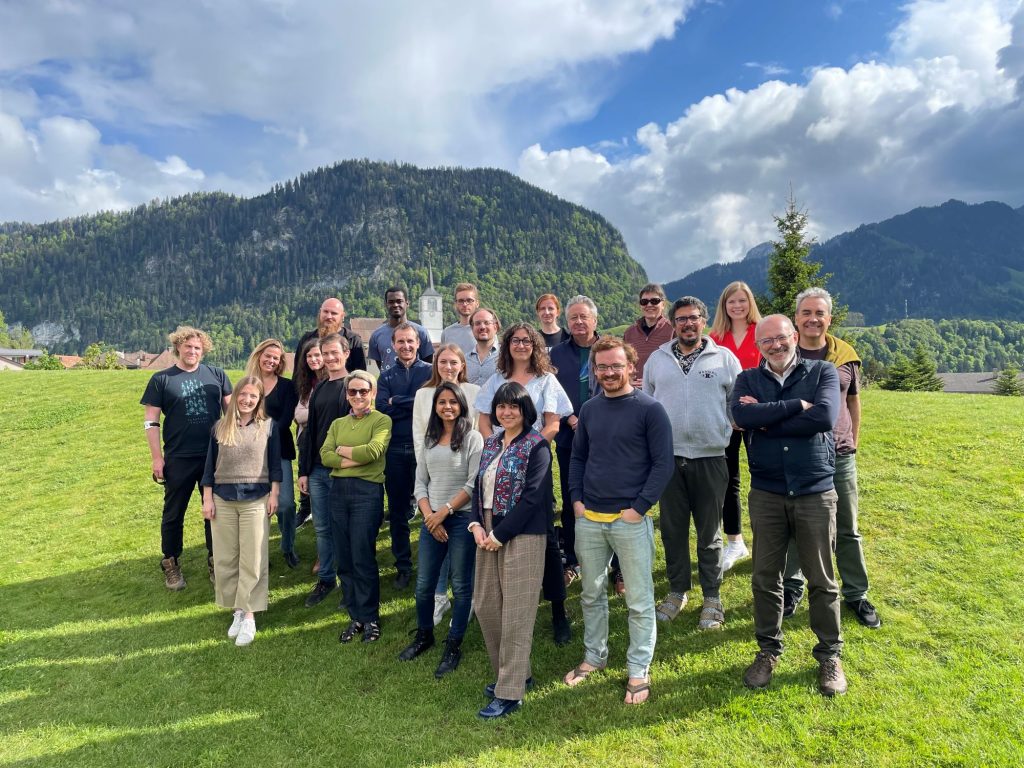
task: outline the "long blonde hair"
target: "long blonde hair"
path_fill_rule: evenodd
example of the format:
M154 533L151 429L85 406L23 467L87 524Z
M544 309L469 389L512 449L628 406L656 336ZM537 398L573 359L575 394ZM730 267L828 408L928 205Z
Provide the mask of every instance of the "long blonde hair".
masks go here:
M240 419L237 401L239 394L244 387L249 386L255 387L260 395L254 414L254 421L264 430L268 427L264 406L265 396L262 381L258 376L245 375L238 381L233 390L228 406L224 415L217 423L214 430L215 439L219 445L234 446L238 444L241 433L238 423Z
M262 373L259 367L259 359L265 350L272 347L277 347L281 353L278 365L274 372L278 376L282 376L286 371L286 355L283 344L279 340L272 338L268 338L263 341L253 350L248 359L244 373L248 376L262 377Z
M732 329L732 323L726 308L726 302L731 295L738 291L744 291L749 303L747 318L747 325L759 322L762 318L754 296L748 284L743 281L734 281L727 285L721 294L716 307L715 315L710 334L716 337L721 338Z

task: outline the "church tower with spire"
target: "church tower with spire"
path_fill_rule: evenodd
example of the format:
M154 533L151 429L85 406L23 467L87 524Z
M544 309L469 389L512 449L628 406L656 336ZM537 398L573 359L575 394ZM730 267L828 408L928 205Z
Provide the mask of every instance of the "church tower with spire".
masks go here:
M442 296L435 290L432 269L432 264L429 268L429 286L421 295L419 299L419 322L426 329L433 344L439 344L444 326Z

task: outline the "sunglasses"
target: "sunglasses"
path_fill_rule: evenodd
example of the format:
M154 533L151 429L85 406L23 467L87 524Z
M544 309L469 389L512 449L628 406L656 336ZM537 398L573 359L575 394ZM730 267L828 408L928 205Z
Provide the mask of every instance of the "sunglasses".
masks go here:
M346 393L350 396L354 397L365 396L369 394L371 390L368 388L348 388Z
M639 298L639 304L646 307L647 306L652 305L656 306L662 302L662 298Z

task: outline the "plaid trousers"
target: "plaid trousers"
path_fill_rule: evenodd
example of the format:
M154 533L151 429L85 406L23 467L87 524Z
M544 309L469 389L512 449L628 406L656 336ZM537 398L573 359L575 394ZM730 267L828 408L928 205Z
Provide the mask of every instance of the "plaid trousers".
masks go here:
M546 536L542 534L522 534L513 538L496 552L481 550L477 552L473 604L492 667L498 673L494 696L504 699L521 700L525 692L525 681L531 676L530 655L544 569ZM484 510L484 529L489 533L492 527L491 512Z

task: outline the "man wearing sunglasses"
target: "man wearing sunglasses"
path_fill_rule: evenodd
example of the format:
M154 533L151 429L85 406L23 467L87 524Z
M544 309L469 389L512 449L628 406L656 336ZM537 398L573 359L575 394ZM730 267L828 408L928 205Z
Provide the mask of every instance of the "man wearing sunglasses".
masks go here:
M752 584L755 636L760 649L742 677L747 688L767 688L782 651L783 575L790 539L794 539L809 587L809 625L819 639L812 652L819 665L819 692L825 696L844 694L848 686L839 658L843 644L840 626L839 591L831 562L836 532L835 449L833 430L840 412L840 381L835 365L827 361L802 358L798 351L798 335L791 321L783 315L770 315L757 323L755 339L764 360L759 367L745 370L739 376L730 402L736 424L751 434L747 449L751 480L748 505L754 539Z
M675 301L671 313L676 337L658 348L647 361L642 390L663 404L672 423L675 470L660 500L662 535L670 593L658 604L656 615L661 622L671 621L684 609L692 583L689 550L690 517L696 529L698 573L704 601L697 627L702 630L722 629L725 618L719 590L722 579L722 507L728 482L728 472L725 454L734 427L727 406L741 366L734 354L703 335L708 315L706 306L699 298L688 296Z
M635 349L638 359L632 385L637 388L641 388L644 367L651 354L660 346L673 339L673 325L665 316L665 309L667 305L667 299L663 289L659 284L650 283L641 288L639 301L641 316L625 330L623 340Z

